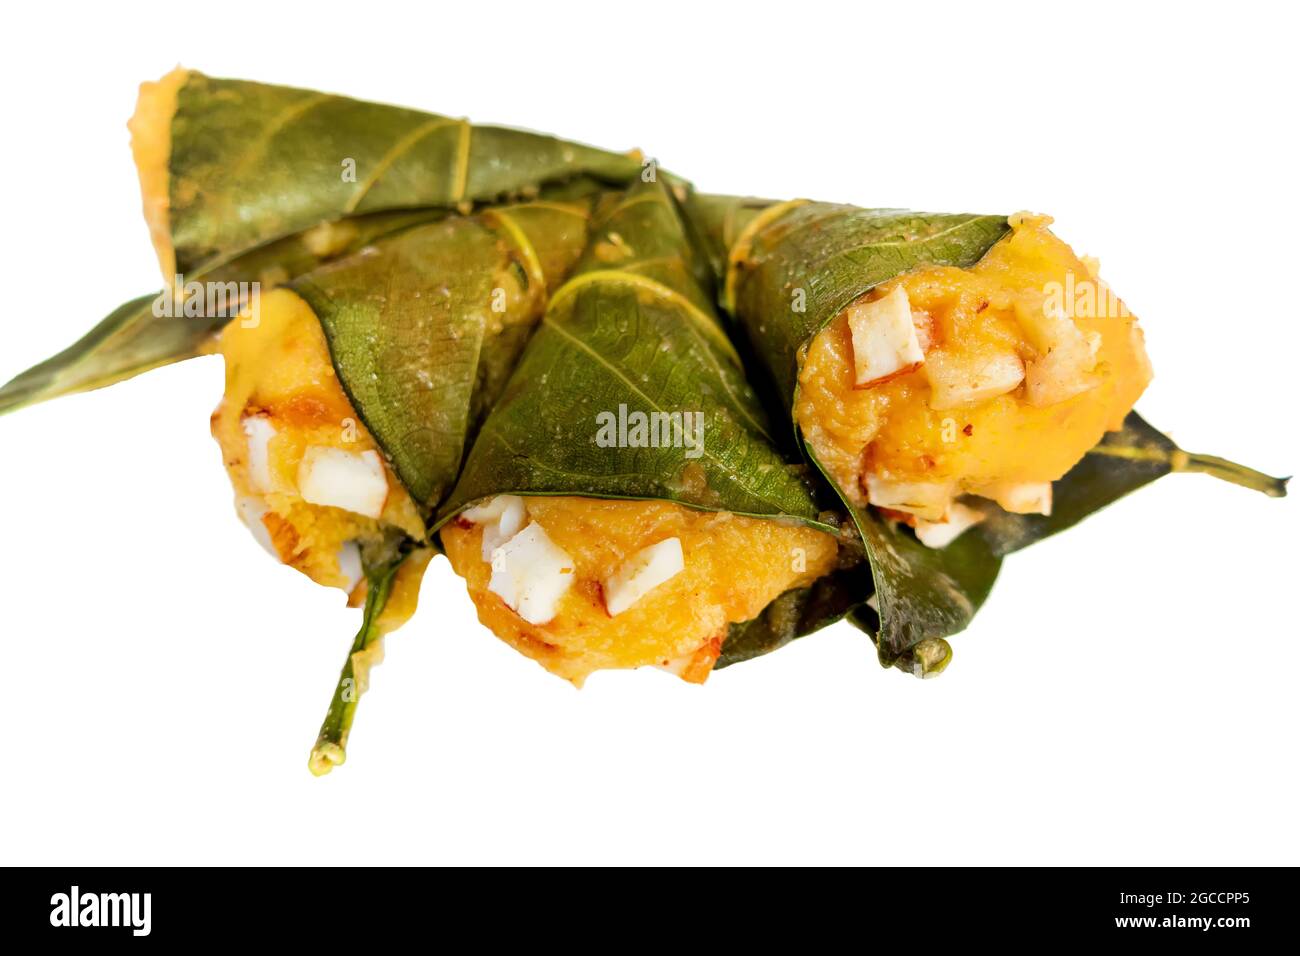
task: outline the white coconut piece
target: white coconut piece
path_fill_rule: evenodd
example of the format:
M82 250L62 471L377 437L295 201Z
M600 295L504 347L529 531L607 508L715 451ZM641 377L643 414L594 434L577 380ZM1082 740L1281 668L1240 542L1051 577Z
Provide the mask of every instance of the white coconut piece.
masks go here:
M548 623L556 614L560 600L573 584L574 566L572 559L550 539L541 525L533 522L492 552L492 572L487 589L496 594L525 621L537 625Z
M489 522L498 519L515 496L505 495L499 495L466 509L459 515L466 520L476 524Z
M382 514L389 490L383 463L377 451L354 452L326 446L310 446L305 453L298 468L298 488L303 499L313 504L336 507L377 520Z
M1050 515L1052 508L1052 484L1048 482L1015 483L1011 482L1003 482L980 491L981 496L991 498L1003 509L1011 513Z
M967 530L985 519L985 513L958 502L953 502L945 519L937 522L918 520L914 528L916 536L921 543L933 549L943 549Z
M925 361L925 355L919 342L907 294L903 286L896 286L889 294L876 300L851 305L848 310L848 322L851 334L855 368L855 388L867 388L899 374L915 369Z
M615 616L627 610L654 589L672 578L684 569L684 557L680 539L676 537L671 537L642 549L628 559L612 574L602 582L606 609L611 616Z
M863 477L868 499L871 505L910 513L926 520L935 522L944 520L954 495L954 486L950 483L904 482L894 481L871 473Z
M1014 313L1017 321L1032 347L1043 355L1055 347L1081 335L1070 314L1055 299L1031 293L1024 293L1014 301Z
M1096 356L1100 343L1100 336L1093 332L1088 338L1083 336L1054 348L1045 355L1031 362L1026 370L1025 383L1025 397L1028 404L1037 407L1046 407L1064 402L1097 386L1101 381L1092 371L1096 365Z
M931 353L925 365L925 373L931 388L929 406L936 410L945 410L981 403L1017 389L1025 377L1026 371L1023 362L1015 352L1008 350L986 355L974 356L954 355L938 351Z
M1015 302L1015 317L1040 357L1030 362L1025 372L1025 399L1031 406L1047 407L1067 400L1096 386L1100 380L1093 374L1102 338L1098 332L1084 333L1065 310L1053 300L1023 297Z
M481 554L484 561L491 560L491 555L494 550L512 538L523 528L527 518L527 512L524 499L518 496L502 495L494 499L490 504L500 506L493 509L494 517L483 524Z
M276 435L277 431L270 418L265 415L260 414L245 416L241 421L241 427L247 439L248 453L248 476L251 487L255 491L265 493L273 490L273 482L270 468L269 451L269 442Z
M360 549L357 541L348 541L341 546L337 555L337 561L340 573L346 580L344 590L350 594L360 582L364 575Z

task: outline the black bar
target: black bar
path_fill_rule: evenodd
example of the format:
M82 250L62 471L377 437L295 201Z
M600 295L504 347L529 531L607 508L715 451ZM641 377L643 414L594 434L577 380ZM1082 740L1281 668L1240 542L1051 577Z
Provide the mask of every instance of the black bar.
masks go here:
M253 926L260 941L279 938L304 943L313 935L312 920L325 935L340 931L356 943L402 933L465 929L492 911L492 934L507 926L535 926L549 937L568 925L587 938L598 928L613 928L639 942L673 924L669 938L692 940L690 925L699 919L702 934L730 927L767 934L786 931L827 942L845 931L870 948L874 925L928 944L940 941L1121 941L1182 945L1203 941L1235 947L1262 940L1295 939L1292 869L1161 868L1157 869L908 869L776 875L739 872L723 878L710 874L669 874L640 870L602 878L594 889L587 874L485 878L408 870L362 870L342 866L325 870L60 868L12 871L0 907L6 929L42 934L51 942L74 934L80 942L165 940L246 941Z

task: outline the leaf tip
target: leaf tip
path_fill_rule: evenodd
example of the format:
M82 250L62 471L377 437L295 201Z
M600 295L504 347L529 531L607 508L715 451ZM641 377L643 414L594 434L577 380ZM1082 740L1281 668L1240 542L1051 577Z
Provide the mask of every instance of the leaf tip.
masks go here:
M1175 472L1198 472L1263 493L1268 496L1277 498L1286 497L1288 493L1287 486L1292 476L1274 477L1220 457L1187 452L1176 448L1170 458L1171 470Z

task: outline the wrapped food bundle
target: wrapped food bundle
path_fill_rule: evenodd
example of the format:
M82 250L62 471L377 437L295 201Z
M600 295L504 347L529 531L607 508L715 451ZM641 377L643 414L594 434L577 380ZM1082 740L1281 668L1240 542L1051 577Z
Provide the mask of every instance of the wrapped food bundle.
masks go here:
M1217 458L1185 453L1131 411L1152 376L1139 324L1086 260L1051 233L1046 216L937 215L798 200L778 202L698 194L636 153L614 153L537 134L284 87L217 79L182 69L142 88L131 139L165 291L121 305L79 342L0 388L0 412L120 381L151 368L212 352L225 357L227 386L211 424L232 482L238 515L270 554L365 608L310 760L316 774L342 763L356 705L386 635L413 615L423 573L439 551L463 580L483 624L518 651L578 686L596 669L658 666L691 683L845 618L875 639L880 662L932 677L950 661L948 637L965 627L988 595L1003 558L1170 471L1201 471L1277 496L1287 483Z
M772 378L807 459L822 473L852 517L870 561L876 594L850 617L875 637L881 660L925 676L943 669L952 654L945 638L965 627L988 595L1004 555L1069 526L1128 492L1170 471L1202 471L1279 497L1286 483L1216 458L1183 452L1131 410L1153 376L1138 321L1100 278L1095 260L1081 259L1050 231L1047 216L938 215L798 200L781 202L704 195L692 197L691 216L708 243L724 307L734 316L758 360Z
M454 570L465 579L484 625L548 669L579 684L596 668L659 665L690 681L703 682L722 655L725 639L789 592L800 593L861 561L860 549L841 550L836 518L821 512L802 472L784 460L736 353L696 276L691 243L673 196L662 183L640 183L599 212L589 246L574 275L557 293L468 455L459 481L440 517L441 540ZM847 611L856 593L845 585L842 609Z

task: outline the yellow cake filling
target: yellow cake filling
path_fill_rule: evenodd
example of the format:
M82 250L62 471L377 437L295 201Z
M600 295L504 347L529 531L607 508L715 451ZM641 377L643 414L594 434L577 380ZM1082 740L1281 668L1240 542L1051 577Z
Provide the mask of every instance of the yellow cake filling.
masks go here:
M756 618L770 602L787 590L807 585L836 566L837 545L834 536L792 523L695 510L667 502L609 500L575 497L531 497L522 499L524 537L540 528L559 560L554 573L568 575L552 608L534 619L550 615L550 619L530 624L527 608L513 609L499 591L493 568L504 569L510 545L485 556L482 537L495 526L462 518L441 530L442 544L455 571L464 578L481 622L506 642L556 675L578 684L598 669L660 666L692 682L704 682L717 659L730 624ZM632 598L625 585L636 580L637 561L670 545L680 563L667 568L670 576Z
M175 257L170 228L170 193L169 164L171 149L171 125L176 112L180 89L185 85L190 71L178 66L158 81L141 83L135 112L128 122L132 151L141 187L143 210L165 283L172 284L175 272Z
M1013 512L1050 512L1050 482L1062 477L1109 430L1117 429L1152 377L1137 321L1097 276L1095 262L1082 260L1048 230L1048 217L1012 216L1013 231L972 268L924 267L873 290L830 323L809 345L800 369L796 419L823 468L856 505L874 504L927 522L947 521L954 498L968 493L991 498ZM900 308L910 311L910 328L889 324Z
M341 587L358 598L359 542L382 540L385 528L394 527L419 540L425 531L417 506L388 467L338 382L321 325L309 305L289 289L277 289L260 296L222 331L218 346L226 361L226 390L211 423L233 484L241 518L276 556L323 585Z

